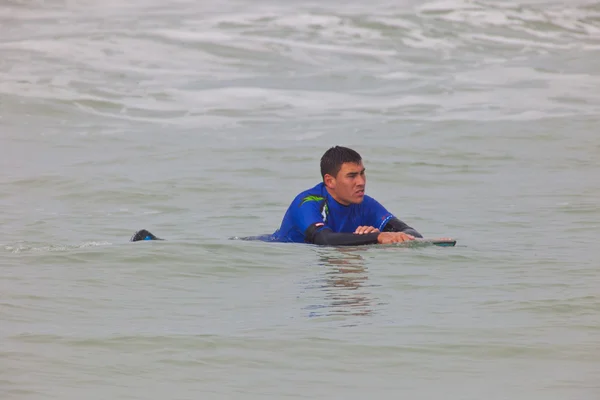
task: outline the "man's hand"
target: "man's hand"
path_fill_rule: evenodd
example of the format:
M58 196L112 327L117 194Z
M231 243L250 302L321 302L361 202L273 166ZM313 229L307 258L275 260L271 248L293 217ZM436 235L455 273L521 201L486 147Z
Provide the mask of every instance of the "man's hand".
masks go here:
M358 227L357 227L354 233L357 234L366 234L371 233L380 232L378 229L371 226L360 226Z
M415 240L414 236L401 232L383 232L378 235L378 244L384 244L399 243L407 241Z

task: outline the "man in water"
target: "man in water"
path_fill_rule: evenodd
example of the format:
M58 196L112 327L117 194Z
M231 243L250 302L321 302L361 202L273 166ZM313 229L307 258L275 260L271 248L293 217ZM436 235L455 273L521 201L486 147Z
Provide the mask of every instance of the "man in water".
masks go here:
M344 245L385 244L403 242L423 237L417 231L397 218L374 199L365 194L366 176L361 156L355 151L346 147L336 146L326 151L320 162L321 173L323 181L314 187L299 194L292 202L283 218L281 226L273 235L274 240L284 242L302 242L320 245Z

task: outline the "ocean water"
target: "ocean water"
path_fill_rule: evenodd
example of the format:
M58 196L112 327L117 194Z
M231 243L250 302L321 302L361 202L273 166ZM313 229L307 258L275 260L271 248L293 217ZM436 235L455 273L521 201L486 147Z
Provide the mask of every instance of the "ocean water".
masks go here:
M6 0L0 6L0 399L179 399L396 398L593 400L600 398L600 252L596 238L600 227L600 3L596 1L322 1L81 1ZM274 232L293 196L319 182L319 158L332 145L345 145L360 151L367 169L367 193L427 237L454 237L458 242L454 248L385 246L342 248L239 241L230 238ZM127 242L142 227L168 240L159 242Z

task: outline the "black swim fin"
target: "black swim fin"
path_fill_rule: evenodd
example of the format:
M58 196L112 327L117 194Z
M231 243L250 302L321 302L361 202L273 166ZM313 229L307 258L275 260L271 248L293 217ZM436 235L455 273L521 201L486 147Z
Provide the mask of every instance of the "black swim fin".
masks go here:
M135 234L131 237L130 242L142 241L149 240L165 240L160 238L159 238L147 230L143 229L133 233Z

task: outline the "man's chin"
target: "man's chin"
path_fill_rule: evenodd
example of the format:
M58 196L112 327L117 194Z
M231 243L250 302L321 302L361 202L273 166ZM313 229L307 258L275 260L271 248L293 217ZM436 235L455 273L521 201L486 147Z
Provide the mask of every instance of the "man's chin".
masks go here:
M357 196L353 197L352 202L354 204L358 204L362 203L364 199L364 195L360 196Z

